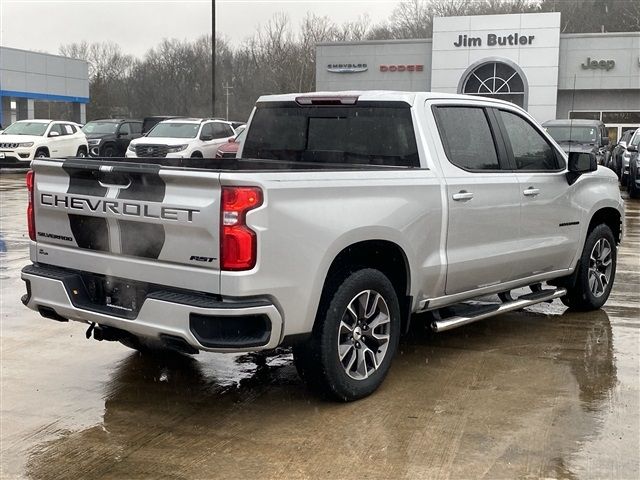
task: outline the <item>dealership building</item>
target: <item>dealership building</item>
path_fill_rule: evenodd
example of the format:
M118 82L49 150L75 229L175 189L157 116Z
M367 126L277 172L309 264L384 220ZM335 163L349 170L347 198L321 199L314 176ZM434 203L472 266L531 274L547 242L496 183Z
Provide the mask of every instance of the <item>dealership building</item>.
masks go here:
M640 126L640 32L612 33L562 34L560 13L537 13L481 16L439 17L434 19L433 38L417 40L392 40L334 43L319 43L316 47L316 83L318 91L370 90L430 91L448 93L462 93L503 99L522 106L540 122L556 118L600 119L607 125L611 139L615 141L624 129Z
M40 118L51 118L72 120L83 124L86 120L86 105L89 101L88 62L60 56L5 47L0 47L0 123L5 127L17 120Z

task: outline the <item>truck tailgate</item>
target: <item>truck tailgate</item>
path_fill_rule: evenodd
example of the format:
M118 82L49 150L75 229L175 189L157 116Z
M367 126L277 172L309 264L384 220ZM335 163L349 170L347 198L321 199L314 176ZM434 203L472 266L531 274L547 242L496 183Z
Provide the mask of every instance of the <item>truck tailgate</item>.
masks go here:
M116 277L219 294L220 272L219 256L220 204L219 172L192 171L139 163L106 162L83 159L64 160L35 160L31 166L35 173L34 192L36 246L34 254L39 263L54 265Z

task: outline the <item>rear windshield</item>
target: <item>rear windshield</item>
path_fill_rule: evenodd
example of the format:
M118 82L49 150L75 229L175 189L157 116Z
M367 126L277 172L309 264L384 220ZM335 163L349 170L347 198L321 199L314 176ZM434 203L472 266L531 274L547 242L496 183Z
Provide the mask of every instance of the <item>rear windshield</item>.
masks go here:
M419 166L419 161L413 125L409 106L404 107L370 106L316 106L302 107L294 104L290 106L261 106L256 109L244 143L243 158L308 162L403 166Z

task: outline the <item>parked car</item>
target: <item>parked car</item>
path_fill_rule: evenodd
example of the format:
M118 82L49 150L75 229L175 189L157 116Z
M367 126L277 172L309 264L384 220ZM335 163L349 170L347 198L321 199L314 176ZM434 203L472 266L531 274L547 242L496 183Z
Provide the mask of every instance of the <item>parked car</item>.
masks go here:
M143 118L143 122L142 131L142 135L146 135L153 127L162 121L170 119L181 118L177 116L151 116Z
M609 161L610 151L608 147L610 142L604 123L597 120L557 119L545 122L542 124L548 132L567 153L574 152L591 152L595 153L599 165L607 165Z
M160 122L143 137L134 140L130 143L126 153L126 157L163 157L186 158L214 158L217 150L220 145L225 143L236 134L228 121L188 118L177 118Z
M134 139L142 136L142 122L138 120L124 119L104 119L102 120L94 120L87 123L82 129L86 136L89 147L89 154L94 157L124 157L129 144Z
M522 109L505 101L453 94L363 91L357 92L265 96L259 99L233 167L210 161L178 167L171 159L77 160L70 169L53 160L36 160L27 179L31 201L28 213L31 262L21 273L27 287L23 303L47 318L60 321L73 320L91 325L87 333L97 339L119 341L141 351L162 346L190 353L268 350L292 344L295 364L303 379L315 390L344 402L371 394L384 379L412 313L433 312L432 329L439 332L557 298L576 310L596 310L606 302L615 279L617 248L623 233L623 203L614 172L597 164L594 152L562 152L536 121ZM172 120L155 127L194 132L198 123ZM471 302L497 293L502 302ZM116 185L117 197L105 188L104 182Z
M240 131L236 136L228 140L228 142L223 144L218 147L216 154L216 158L222 159L223 158L236 158L239 147L245 136L246 129L239 127Z
M0 168L8 168L27 169L32 159L36 158L53 157L86 156L88 152L87 140L84 134L73 122L34 119L16 121L7 127L0 135Z
M627 181L627 176L629 172L629 161L631 154L627 149L628 144L636 130L637 129L631 129L625 131L617 145L613 149L611 157L610 167L617 175L623 185L626 185Z
M640 154L638 150L640 149L640 127L634 133L627 146L627 152L629 153L628 162L628 172L625 179L627 181L622 183L627 185L628 193L631 198L640 198Z

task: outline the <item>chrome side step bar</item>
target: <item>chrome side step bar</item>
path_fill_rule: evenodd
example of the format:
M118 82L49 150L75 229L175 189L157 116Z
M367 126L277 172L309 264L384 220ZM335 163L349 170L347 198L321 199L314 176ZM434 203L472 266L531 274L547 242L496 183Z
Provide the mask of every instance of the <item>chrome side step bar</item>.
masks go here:
M431 324L431 328L436 332L440 332L452 329L481 320L504 313L516 310L539 303L552 300L566 295L567 291L563 288L549 289L539 291L521 296L514 300L503 303L498 305L489 311L485 308L479 307L479 313L475 315L455 316L436 320Z

